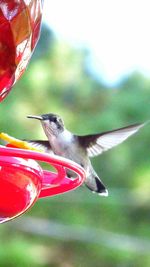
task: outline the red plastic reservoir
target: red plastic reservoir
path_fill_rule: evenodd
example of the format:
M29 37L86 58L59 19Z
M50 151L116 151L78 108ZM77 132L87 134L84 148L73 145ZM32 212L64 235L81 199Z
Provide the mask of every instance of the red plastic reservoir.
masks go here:
M1 0L0 3L0 102L4 99L11 89L13 85L21 76L25 70L34 49L39 37L42 12L42 0Z
M18 159L13 157L4 157L0 156L0 213L0 222L4 222L23 213L30 207L31 207L38 197L41 189L42 183L42 176L43 172L39 165L33 160Z

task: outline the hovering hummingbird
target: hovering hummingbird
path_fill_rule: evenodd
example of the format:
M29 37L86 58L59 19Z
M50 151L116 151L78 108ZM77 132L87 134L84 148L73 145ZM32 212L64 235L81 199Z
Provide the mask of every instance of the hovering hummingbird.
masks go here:
M86 175L85 183L88 188L92 191L104 196L108 196L108 192L105 186L93 168L89 157L94 157L99 155L108 150L118 145L124 141L130 136L137 132L137 131L146 124L136 124L106 132L81 136L72 133L66 129L62 118L58 115L50 113L51 114L44 114L40 116L34 116L30 115L26 117L40 120L44 131L46 135L48 140L34 140L28 141L35 147L44 149L44 151L48 153L52 152L57 155L67 158L79 164L85 169ZM74 176L73 172L67 170L68 177L72 177Z

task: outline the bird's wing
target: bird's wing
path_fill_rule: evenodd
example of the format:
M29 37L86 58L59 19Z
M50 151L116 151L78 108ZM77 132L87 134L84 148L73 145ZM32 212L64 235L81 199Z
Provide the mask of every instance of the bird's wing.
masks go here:
M49 141L43 140L25 140L25 141L35 148L40 149L38 150L43 150L43 152L49 153L53 153L51 147L49 143Z
M89 157L93 157L98 155L118 145L124 141L129 137L135 133L142 127L146 124L136 124L134 125L133 125L118 129L107 132L104 132L100 134L91 135L83 136L78 136L79 143L85 148L87 149L88 155Z

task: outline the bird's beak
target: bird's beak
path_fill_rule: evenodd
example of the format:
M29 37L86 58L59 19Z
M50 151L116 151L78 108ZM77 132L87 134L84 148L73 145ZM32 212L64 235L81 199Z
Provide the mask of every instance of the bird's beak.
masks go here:
M38 119L39 120L43 120L42 116L38 116L28 115L27 118Z

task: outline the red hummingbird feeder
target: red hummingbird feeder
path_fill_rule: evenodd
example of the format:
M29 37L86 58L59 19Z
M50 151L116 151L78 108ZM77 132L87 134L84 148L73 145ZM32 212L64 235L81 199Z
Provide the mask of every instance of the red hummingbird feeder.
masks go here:
M49 154L33 151L15 148L1 146L0 149L0 223L6 222L22 214L28 210L35 202L39 198L52 196L63 193L67 192L76 188L84 182L85 176L84 169L77 164L69 160L56 156L50 156ZM52 172L45 170L43 170L40 166L35 160L45 162L51 165L55 168L57 172ZM73 179L68 178L66 174L66 169L69 169L75 173L77 178Z
M8 147L0 146L0 223L8 221L26 212L35 202L39 198L52 196L73 190L79 186L84 182L85 176L84 170L77 164L67 159L56 156L52 156L48 154L39 152L12 147ZM24 72L39 38L42 13L42 0L1 0L0 3L0 102L6 97L15 83L21 76ZM56 169L56 172L52 172L42 169L36 160L46 162L51 165ZM76 179L69 179L66 174L66 168L76 173Z

